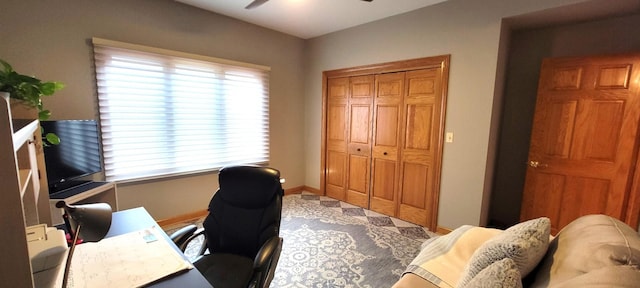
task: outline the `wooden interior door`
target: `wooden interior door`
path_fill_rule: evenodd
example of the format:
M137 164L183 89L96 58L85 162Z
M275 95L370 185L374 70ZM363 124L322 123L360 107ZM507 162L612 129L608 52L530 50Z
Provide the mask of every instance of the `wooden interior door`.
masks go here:
M372 107L374 91L374 75L351 77L349 81L350 86L348 101L349 112L347 150L347 177L346 202L358 206L365 208L369 208L369 198L371 155L371 131L372 127L371 123L373 115Z
M347 131L349 78L345 78L338 78L328 79L327 84L327 118L330 119L327 123L326 134L326 185L325 187L327 196L336 199L346 201L345 191L347 174Z
M371 202L370 209L377 212L387 215L395 216L397 209L397 199L399 168L399 158L398 149L401 140L400 135L401 128L400 123L405 83L405 72L398 72L394 73L376 75L376 95L374 101L374 108L375 114L373 138L372 159L372 175L373 182L371 196Z
M623 220L630 218L627 214L638 144L638 123L640 116L639 82L640 78L640 55L544 59L542 66L535 112L521 214L522 220L545 216L550 218L554 234L571 221L582 215L601 213Z
M440 68L434 68L406 72L406 91L403 103L402 140L400 167L400 182L398 218L427 227L435 231L437 215L437 202L438 194L435 183L438 176L439 158L437 153L440 149L441 122L442 92L442 74Z

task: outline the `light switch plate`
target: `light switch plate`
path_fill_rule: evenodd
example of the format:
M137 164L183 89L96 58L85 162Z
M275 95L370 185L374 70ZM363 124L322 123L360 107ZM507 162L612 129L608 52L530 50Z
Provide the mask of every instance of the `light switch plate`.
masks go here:
M449 143L453 143L453 136L454 136L453 132L447 132L445 135L445 142Z

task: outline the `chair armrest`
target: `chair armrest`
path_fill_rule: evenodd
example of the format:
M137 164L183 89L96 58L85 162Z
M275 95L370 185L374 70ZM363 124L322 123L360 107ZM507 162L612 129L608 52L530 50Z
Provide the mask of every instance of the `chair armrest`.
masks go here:
M204 228L198 228L194 225L189 225L183 228L178 231L174 232L170 237L179 249L184 252L191 241L196 238L204 235ZM199 250L197 255L201 256L205 253L208 248L207 242L205 237L202 243Z
M176 231L169 236L172 241L184 252L184 249L180 246L184 246L182 245L187 242L186 240L190 238L197 229L197 226L193 224L184 227Z
M276 236L274 236L265 243L258 252L254 260L254 277L252 281L254 283L253 287L260 288L265 288L269 286L274 276L275 270L281 253L283 238Z
M282 238L275 236L266 241L258 252L254 260L254 270L262 272L269 268L270 264L271 264L272 256L276 255L275 253L279 254L281 249Z
M186 249L187 246L189 242L190 242L194 239L200 236L203 236L204 238L197 255L198 255L198 259L204 255L208 248L208 243L206 237L205 230L204 228L200 228L196 231L195 231L193 235L187 239L187 240L184 244L184 248L182 249Z

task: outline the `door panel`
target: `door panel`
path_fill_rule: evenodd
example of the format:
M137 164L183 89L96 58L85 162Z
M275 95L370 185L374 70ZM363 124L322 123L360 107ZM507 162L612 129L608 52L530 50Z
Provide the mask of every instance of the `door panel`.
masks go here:
M598 72L598 76L596 82L596 89L625 89L629 88L629 81L631 76L632 68L632 64L617 64L619 65L601 66Z
M618 145L622 120L620 116L624 111L624 102L615 100L606 100L602 101L585 101L585 107L587 119L583 119L583 129L579 130L585 135L579 135L579 140L583 149L576 149L576 159L585 158L585 159L611 162L615 162L616 148Z
M344 151L344 146L346 126L346 104L340 103L330 104L328 110L329 110L328 115L332 119L331 123L327 127L328 140L331 144L330 145L336 149Z
M559 217L559 211L553 207L545 204L550 202L559 203L562 201L562 195L560 192L565 185L567 176L562 175L545 173L541 172L531 176L535 178L534 184L537 191L548 191L545 193L534 194L533 196L526 200L530 202L529 206L538 208L531 213L532 218L536 218L546 216L556 222Z
M399 169L398 164L398 146L400 139L400 125L402 101L404 93L405 72L398 72L394 73L376 75L376 95L374 99L375 123L374 129L372 159L373 163L372 172L374 179L371 197L370 209L383 214L395 216L397 209L397 193Z
M627 211L636 159L638 123L640 116L640 102L638 96L640 57L636 55L588 57L544 59L542 66L532 132L527 173L521 213L521 220L544 216L552 219L552 233L556 233L567 224L579 216L596 213L606 214L624 221L630 218Z
M326 184L327 196L337 199L344 198L344 186L346 177L346 160L345 153L336 152L332 151L328 151L327 160L327 179Z
M370 159L368 156L350 155L349 162L350 164L348 178L349 176L348 187L347 202L360 207L367 208L368 206L369 170Z
M398 104L377 104L376 107L376 115L377 113L376 122L377 132L375 136L375 142L377 146L397 147L398 141L398 119L400 111Z
M414 223L427 226L426 222L429 216L429 213L427 197L429 197L429 187L431 183L429 183L429 167L415 163L403 161L402 188L402 193L399 210L398 218Z
M328 122L327 120L326 161L326 194L330 197L341 200L345 200L346 196L345 194L347 165L347 143L348 107L348 93L349 83L348 78L336 78L334 79L329 79L327 83L327 114Z
M428 167L424 165L419 165L412 163L405 163L403 171L404 171L403 177L403 191L402 204L411 206L423 210L425 209L425 202L428 183L427 183L429 171Z
M400 153L401 171L402 178L399 190L400 197L398 214L399 218L434 229L436 224L437 198L434 182L436 175L432 168L435 164L435 148L439 138L436 132L440 126L440 116L437 107L441 106L439 94L441 75L439 69L425 69L407 72L407 92L404 98L404 114L402 131L403 143Z
M559 213L557 220L557 227L564 227L575 219L583 215L603 213L601 211L606 211L607 203L609 199L609 181L598 179L582 177L572 177L565 187L561 200L561 206L566 207L574 207L564 212ZM584 191L590 191L587 193Z
M383 159L384 158L377 157L373 164L375 167L374 171L378 174L373 174L373 180L374 182L373 187L374 191L372 193L378 198L385 200L391 201L396 197L393 193L395 189L396 181L395 177L396 169L396 161L391 161ZM389 178L388 175L393 177Z
M368 145L371 142L369 141L370 135L370 131L371 105L357 104L350 105L351 109L350 127L349 131L350 131L349 144L355 144L355 143Z
M433 105L407 105L407 120L405 140L405 147L408 149L416 149L428 152L431 148L432 138L432 133Z
M374 91L374 77L371 75L368 76L349 77L349 91L348 104L350 113L349 124L349 138L347 143L348 165L346 196L345 202L364 208L369 208L370 167L371 165L371 135L373 111L372 110Z
M549 104L550 107L548 115L546 117L546 127L548 127L548 136L544 144L544 150L547 155L563 158L568 158L571 142L571 138L573 134L573 129L575 122L575 115L577 107L577 101L554 101Z

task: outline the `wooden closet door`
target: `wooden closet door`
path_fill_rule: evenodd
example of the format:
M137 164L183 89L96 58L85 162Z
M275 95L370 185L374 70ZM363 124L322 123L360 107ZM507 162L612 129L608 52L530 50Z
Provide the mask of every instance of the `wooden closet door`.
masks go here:
M398 182L399 172L398 159L399 161L398 149L400 142L400 120L402 117L402 107L404 91L405 77L405 72L383 74L376 76L376 95L374 101L374 123L372 161L372 175L373 183L371 195L371 202L370 209L377 212L387 215L396 216Z
M406 93L404 99L404 117L402 121L402 146L400 152L400 182L398 218L427 227L435 232L437 215L437 200L438 196L436 178L439 164L437 156L439 141L441 110L442 81L441 68L432 68L407 72L406 79Z
M365 208L369 208L369 198L371 155L371 134L372 106L374 91L374 75L367 76L351 77L349 82L350 86L348 101L349 112L347 150L347 178L346 201L351 204Z
M330 197L370 209L374 211L428 227L436 232L445 108L448 78L449 55L438 56L362 66L323 72L323 124L320 192Z
M347 165L347 143L346 145L347 133L348 104L349 78L335 78L327 80L327 106L326 159L326 196L343 201L347 198L345 194Z

